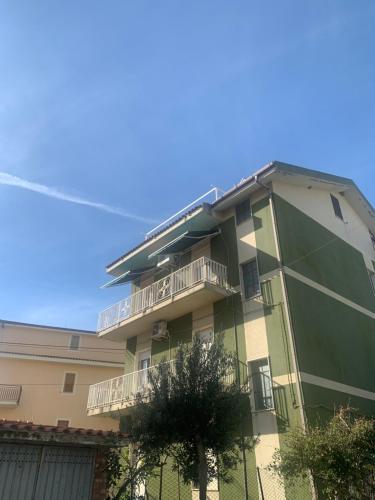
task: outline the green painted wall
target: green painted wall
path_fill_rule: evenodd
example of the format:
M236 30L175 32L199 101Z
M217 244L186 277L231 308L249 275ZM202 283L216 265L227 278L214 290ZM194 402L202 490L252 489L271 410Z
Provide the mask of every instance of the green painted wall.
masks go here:
M228 281L231 286L237 286L240 282L239 277L238 254L237 249L236 230L234 217L231 217L219 225L218 226L222 233L211 239L211 258L215 261L227 266L228 271Z
M238 293L213 304L214 320L214 329L215 335L222 335L225 349L236 354L238 348L238 356L240 363L240 373L242 381L245 377L246 373L246 351L243 314L241 298L241 295Z
M375 392L375 320L364 314L314 289L291 277L287 276L286 281L292 316L292 320L300 369L305 372L352 386Z
M182 343L190 343L192 340L192 313L188 314L169 322L167 326L170 337L159 341L152 341L151 354L151 364L153 365L158 363L163 360L167 360L174 359L177 347Z
M161 479L160 477L160 468L155 471L155 476L149 479L147 486L147 491L149 500L159 500L160 489L161 487L161 496L163 500L191 500L192 496L192 492L191 485L183 483L182 477L179 476L178 472L172 469L171 463L169 460L163 467Z
M281 279L279 274L275 273L271 278L261 283L262 301L263 301L262 310L265 320L267 340L269 352L271 372L273 377L294 374L293 353L293 348L290 344L290 338L287 328L287 315L283 298ZM279 265L277 257L275 236L270 204L267 196L252 206L257 252L257 259L260 276L278 269ZM290 383L285 385L274 384L274 399L277 424L279 436L280 448L284 450L288 433L291 429L301 426L301 408L297 388L290 377ZM307 481L293 483L286 481L285 486L286 498L291 500L300 499L311 499L310 487ZM264 483L265 494L270 486Z
M268 196L257 202L252 205L252 211L256 242L258 266L260 275L261 275L278 268L278 264L272 220L272 216L269 203L269 199Z
M350 300L370 310L375 312L375 298L368 275L367 269L362 254L353 247L279 196L274 196L282 259L283 264ZM338 218L337 224L343 224Z
M137 367L135 367L135 360L137 341L137 337L136 336L129 338L126 342L126 346L124 364L124 373L127 374L137 370Z
M214 327L215 335L219 334L223 336L224 347L229 351L234 352L238 351L238 355L240 362L240 378L241 382L245 381L247 374L245 336L244 331L242 303L240 293L214 303ZM246 452L245 463L239 464L237 468L232 471L233 480L229 483L220 482L220 498L223 500L230 500L234 498L245 498L245 472L247 477L249 499L253 499L258 498L258 488L256 475L255 454L254 450ZM244 421L243 431L244 435L249 437L253 436L253 429L249 404L249 412Z
M302 384L305 401L305 408L308 419L310 423L315 424L324 423L333 416L334 410L341 406L345 406L349 404L352 408L356 408L363 415L375 417L375 401L350 395L345 393L324 388L319 386L310 384L303 382Z

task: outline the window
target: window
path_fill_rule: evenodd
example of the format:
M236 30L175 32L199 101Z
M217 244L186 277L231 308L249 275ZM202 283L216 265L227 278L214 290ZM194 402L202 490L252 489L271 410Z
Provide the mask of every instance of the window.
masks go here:
M213 331L210 329L206 330L203 330L196 333L196 335L199 339L204 348L208 350L211 346L213 342Z
M151 350L145 350L147 351L139 352L138 355L138 370L143 370L149 368L151 364Z
M69 427L70 421L65 419L58 419L57 422L57 427L63 428L65 429Z
M71 350L77 350L79 349L80 341L80 336L78 335L72 335L70 341L70 346L69 346Z
M339 200L333 195L331 193L331 199L335 216L343 220L343 217Z
M251 210L250 199L248 198L236 205L235 209L236 217L236 224L238 225L249 219L251 216Z
M65 393L73 393L74 391L76 375L75 373L65 373L63 389L64 394Z
M370 237L374 250L375 248L375 237L374 233L370 230L369 231Z
M374 294L375 294L375 272L374 272L370 270L368 270L370 280Z
M151 350L146 350L148 351L143 351L138 353L138 372L137 379L138 391L141 392L147 388L149 377L149 370L147 370L151 365Z
M262 359L251 361L249 364L250 379L252 383L253 394L254 398L255 410L257 411L271 409L274 407L273 399L272 382L268 359L263 357Z
M242 271L243 288L244 294L245 299L249 299L259 294L260 292L260 288L259 277L256 258L255 259L241 265Z

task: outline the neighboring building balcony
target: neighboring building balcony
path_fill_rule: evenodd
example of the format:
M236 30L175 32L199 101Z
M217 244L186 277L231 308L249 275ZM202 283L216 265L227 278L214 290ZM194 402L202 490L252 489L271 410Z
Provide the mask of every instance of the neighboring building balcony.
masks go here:
M22 385L12 385L0 384L0 407L14 407L18 406L20 400L22 389Z
M112 412L118 412L134 406L138 395L146 395L150 387L149 382L149 375L151 371L155 370L155 366L140 370L95 384L90 386L87 407L87 415L92 416L102 414L109 414ZM235 379L235 374L231 373L226 376L224 383L230 385ZM175 362L170 360L173 368Z
M117 340L123 340L151 328L153 322L160 320L171 320L229 295L231 291L227 279L227 267L206 257L202 257L181 268L133 294L103 311L99 316L97 330L100 336L105 336L110 339Z

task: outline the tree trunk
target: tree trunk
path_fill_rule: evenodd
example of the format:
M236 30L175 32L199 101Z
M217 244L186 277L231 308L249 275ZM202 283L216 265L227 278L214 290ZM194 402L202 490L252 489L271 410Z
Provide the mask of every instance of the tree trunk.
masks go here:
M201 441L197 440L198 459L199 461L198 469L199 491L199 500L206 500L207 486L207 463L205 449Z

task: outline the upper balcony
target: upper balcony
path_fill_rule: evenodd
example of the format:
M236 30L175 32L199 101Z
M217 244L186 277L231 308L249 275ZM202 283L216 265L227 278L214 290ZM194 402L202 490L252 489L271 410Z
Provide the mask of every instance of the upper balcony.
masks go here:
M22 385L14 385L0 384L0 407L14 407L18 406L20 400L22 389Z
M206 257L202 257L181 268L113 305L102 312L99 316L97 330L100 336L115 340L123 340L130 337L151 327L152 323L158 320L171 320L222 298L232 292L227 281L227 267Z

